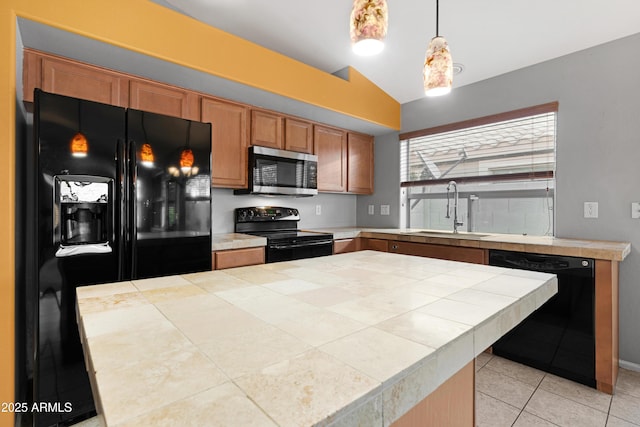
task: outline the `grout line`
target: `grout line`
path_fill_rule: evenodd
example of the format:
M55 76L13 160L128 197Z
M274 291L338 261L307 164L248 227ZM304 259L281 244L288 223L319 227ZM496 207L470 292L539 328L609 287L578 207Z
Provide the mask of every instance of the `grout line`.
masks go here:
M523 406L518 416L514 422L513 427L517 421L525 410L527 406L531 400L533 396L537 391L542 383L547 374L545 372L542 378L530 396L527 401ZM544 420L547 421L549 420Z

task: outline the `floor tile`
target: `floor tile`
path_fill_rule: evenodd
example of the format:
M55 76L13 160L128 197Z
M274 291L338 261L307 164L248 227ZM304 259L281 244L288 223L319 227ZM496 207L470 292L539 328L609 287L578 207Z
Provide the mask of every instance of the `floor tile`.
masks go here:
M577 426L584 427L604 427L607 419L607 414L560 396L541 389L537 389L524 409L530 413L560 426L573 427Z
M522 411L513 425L513 427L554 427L558 425L553 423L552 423L536 416L525 411Z
M598 410L607 413L609 409L611 401L611 395L599 391L590 387L560 377L549 374L544 377L540 385L540 388L553 393Z
M623 393L624 392L617 391L612 400L610 414L616 417L635 424L640 424L640 398Z
M622 392L626 394L640 398L640 372L633 371L625 369L620 369L616 387L616 392Z
M493 358L492 354L485 352L483 352L477 355L475 362L476 368L476 372L483 367Z
M541 371L513 361L499 357L494 357L489 360L485 366L487 368L516 379L533 386L537 387L545 376L545 373Z
M509 404L519 409L523 409L535 390L535 386L531 385L484 367L477 372L476 377L476 386L478 391Z
M638 425L639 424L634 424L616 417L611 415L609 415L609 417L607 421L606 427L637 427Z
M512 426L521 410L483 393L476 393L476 427L499 427L503 426L508 427Z

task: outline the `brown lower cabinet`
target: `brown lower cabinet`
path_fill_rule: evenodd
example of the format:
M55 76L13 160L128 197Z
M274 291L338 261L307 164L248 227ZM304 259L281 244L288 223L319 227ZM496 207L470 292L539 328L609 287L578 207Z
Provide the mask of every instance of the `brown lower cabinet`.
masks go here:
M361 247L362 250L374 250L378 251L389 252L389 240L370 238L362 238Z
M265 264L265 251L264 247L255 247L251 248L236 249L220 251L214 251L212 254L212 270L218 270L237 267L261 264Z
M396 253L456 261L466 262L480 264L486 264L487 252L485 249L475 248L471 248L432 244L395 241L389 242L389 252Z
M342 239L334 240L334 248L333 253L336 254L353 252L361 250L361 238L351 238L349 239Z
M470 427L475 425L475 362L471 361L424 399L416 405L395 422L390 427L416 427L431 426Z

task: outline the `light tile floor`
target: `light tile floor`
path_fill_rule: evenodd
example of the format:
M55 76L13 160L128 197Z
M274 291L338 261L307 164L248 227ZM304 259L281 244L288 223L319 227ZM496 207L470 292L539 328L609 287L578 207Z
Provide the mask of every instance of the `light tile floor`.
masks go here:
M499 427L504 426L523 427L527 426L602 427L617 427L640 426L640 372L620 369L616 390L613 396L598 391L589 387L486 353L481 353L476 360L476 423L478 427Z

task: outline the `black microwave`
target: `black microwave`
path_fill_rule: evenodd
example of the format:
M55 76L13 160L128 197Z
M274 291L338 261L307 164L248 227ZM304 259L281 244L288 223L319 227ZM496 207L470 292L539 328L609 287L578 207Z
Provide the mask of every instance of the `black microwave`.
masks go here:
M235 190L233 194L253 194L276 195L307 196L317 195L317 155L289 151L257 146L250 146L248 156L248 179L249 185L247 189Z

